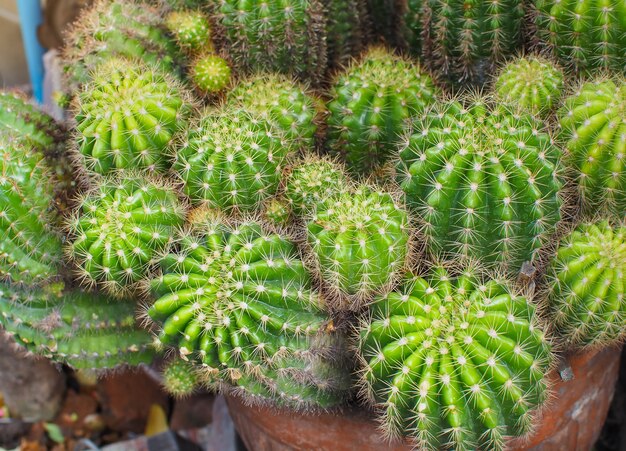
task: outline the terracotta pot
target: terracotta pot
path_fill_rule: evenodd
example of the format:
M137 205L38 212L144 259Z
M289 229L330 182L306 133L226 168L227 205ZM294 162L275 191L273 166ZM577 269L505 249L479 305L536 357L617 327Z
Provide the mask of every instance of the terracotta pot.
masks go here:
M568 357L560 373L555 371L550 376L553 382L553 400L540 415L537 429L532 436L523 440L512 440L509 444L511 450L556 451L585 451L590 450L601 432L613 395L618 376L621 351L621 347L613 347L598 352L594 351ZM407 443L386 443L379 437L375 421L365 412L355 410L340 414L298 414L285 410L245 406L239 398L227 397L231 414L239 434L250 451L290 451L294 450L339 451L408 451L412 449Z

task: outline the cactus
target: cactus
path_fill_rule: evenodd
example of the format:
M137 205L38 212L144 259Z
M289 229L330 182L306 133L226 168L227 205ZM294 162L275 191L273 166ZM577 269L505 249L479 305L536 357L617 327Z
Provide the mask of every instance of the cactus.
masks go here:
M148 276L149 268L165 249L171 241L176 229L182 227L185 217L185 208L174 189L159 180L148 178L141 174L124 173L117 177L105 179L98 187L85 194L80 203L80 209L70 221L69 228L73 238L67 247L67 253L77 266L79 277L88 285L99 284L110 294L118 297L125 296L134 289L137 282Z
M163 381L162 383L164 388L168 393L176 398L183 398L192 394L200 384L199 378L197 373L197 369L191 362L175 357L166 363L162 373Z
M292 210L290 204L282 199L278 198L274 198L266 203L263 215L267 222L275 227L285 227L289 225L292 214Z
M515 274L525 261L534 261L546 240L552 235L560 218L560 194L561 182L558 174L560 150L554 144L540 121L528 114L513 114L504 107L489 108L484 99L475 98L467 109L455 101L433 107L415 122L413 131L400 153L398 165L398 181L405 192L408 206L417 214L430 251L436 254L463 254L479 259L487 266L498 266Z
M560 136L568 153L568 166L572 166L579 187L584 209L593 211L603 209L622 217L626 208L626 167L624 159L626 152L626 78L609 79L600 78L581 85L577 92L565 100L565 104L558 113L561 130Z
M577 72L588 73L596 69L608 69L626 73L626 4L621 0L535 0L537 34L561 62Z
M424 8L425 0L400 0L400 4L397 8L397 18L396 32L399 36L396 38L399 42L400 47L405 50L416 56L421 55L422 47L422 39L425 15Z
M31 352L71 366L77 369L109 369L122 365L136 365L150 363L155 355L151 347L152 337L148 332L136 327L134 315L135 304L131 302L112 302L104 296L94 293L88 293L77 290L66 293L59 297L43 290L28 291L2 284L0 288L0 324L8 334L12 335L16 342Z
M509 287L506 282L479 277L471 268L456 276L437 266L427 277L409 277L401 289L375 301L368 316L358 328L360 356L363 362L362 381L366 393L380 408L382 426L389 436L408 435L418 449L477 449L504 450L506 436L522 436L531 430L534 409L542 405L548 397L546 376L552 361L550 347L537 321L534 307L525 296Z
M623 339L626 335L626 307L623 275L626 271L626 229L622 224L612 227L607 220L594 223L582 223L562 241L558 249L555 257L551 262L547 279L547 297L556 332L565 338L569 346L591 347L603 346Z
M161 263L163 274L152 281L151 286L157 299L147 312L159 325L158 343L178 348L179 355L201 365L207 382L245 396L252 401L272 400L277 403L295 406L327 406L338 401L333 392L332 367L323 356L333 349L333 324L322 311L323 302L312 287L310 278L301 261L296 247L282 236L265 233L257 223L249 221L234 226L205 212L194 216L194 231L182 235L177 244L176 251L165 256Z
M211 36L211 31L208 19L202 12L198 11L186 10L188 11L174 11L169 13L166 18L165 23L167 28L173 35L180 48L190 54L209 52L214 51Z
M386 290L403 272L407 264L410 233L406 212L398 205L390 194L372 191L366 186L353 193L348 192L336 198L331 198L324 206L320 206L307 224L307 240L317 270L331 291L348 297L346 303L343 299L340 309L349 309L360 306L361 302L369 296Z
M324 0L327 19L327 36L328 56L327 56L329 68L339 68L349 63L351 58L360 54L366 44L365 29L369 26L366 7L365 0Z
M519 108L524 111L544 117L548 115L559 102L563 87L563 74L561 70L548 60L537 57L523 57L513 60L504 66L496 80L494 89L499 101Z
M434 100L435 88L430 77L422 73L419 67L409 61L393 55L381 48L373 48L363 56L362 60L353 64L335 80L331 95L332 99L328 105L329 113L328 124L329 145L334 154L341 155L347 163L348 169L356 173L365 173L384 163L393 155L408 122Z
M188 95L175 80L155 69L126 60L114 58L101 65L93 77L93 81L86 85L77 98L76 118L78 157L89 170L101 174L107 174L117 169L144 169L152 171L166 171L169 167L168 149L175 134L184 127L191 108Z
M0 133L10 133L16 136L26 137L31 141L39 145L42 149L46 149L52 146L62 138L62 132L60 127L55 123L54 119L27 102L25 96L17 93L0 91Z
M206 94L218 93L223 90L229 85L231 78L231 70L226 61L221 57L214 55L206 55L199 58L193 63L191 71L191 78L196 87L202 92Z
M198 125L190 130L183 145L178 151L174 167L184 184L184 192L196 203L205 203L207 207L240 212L257 210L264 201L276 193L280 180L282 164L288 152L281 135L267 122L256 118L241 110L227 110L220 112L207 112Z

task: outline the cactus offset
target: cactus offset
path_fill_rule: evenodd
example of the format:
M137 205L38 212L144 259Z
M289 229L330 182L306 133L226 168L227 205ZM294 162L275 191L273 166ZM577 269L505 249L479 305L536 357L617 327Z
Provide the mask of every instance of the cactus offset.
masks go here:
M550 346L538 325L534 307L525 296L517 293L503 281L480 279L470 269L455 277L442 268L435 268L429 277L409 277L403 288L377 300L372 306L370 316L363 320L358 330L360 334L359 348L363 362L362 380L367 396L380 407L382 428L391 436L407 435L419 449L477 449L504 450L506 436L522 436L531 430L534 409L542 405L548 397L546 376L551 364Z
M229 84L231 80L231 70L225 59L215 55L205 55L195 60L191 68L191 78L194 84L202 93L209 94L217 93L224 90Z
M165 20L166 26L175 39L181 49L190 54L209 52L213 52L213 46L211 38L211 31L208 19L201 11L174 11L169 13Z
M177 356L165 363L162 373L163 381L162 383L164 388L168 393L176 398L181 398L189 396L195 391L200 384L197 367L190 362L178 357Z

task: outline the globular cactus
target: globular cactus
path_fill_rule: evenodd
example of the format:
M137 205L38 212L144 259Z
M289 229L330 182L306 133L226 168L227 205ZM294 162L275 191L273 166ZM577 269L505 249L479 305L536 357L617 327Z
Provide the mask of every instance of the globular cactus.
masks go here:
M165 363L162 373L162 384L164 388L168 393L176 398L183 398L193 394L200 384L198 372L198 368L190 362L177 356Z
M315 267L331 291L341 295L337 308L344 309L358 308L363 300L374 294L385 291L406 269L409 252L410 229L407 214L389 193L373 191L366 186L353 193L349 192L331 199L324 206L320 206L307 223L307 240Z
M150 333L137 327L135 323L135 302L112 301L101 294L84 292L77 290L58 295L54 295L45 290L27 291L3 284L0 288L0 324L15 341L32 353L44 356L58 362L65 363L77 369L111 369L121 365L131 365L148 364L153 360L155 353L151 346L152 338Z
M358 327L360 356L363 362L362 379L365 394L380 410L382 427L390 437L407 436L418 449L445 449L466 450L475 449L504 450L506 436L522 436L531 430L534 409L539 407L548 399L547 374L552 362L551 348L536 318L534 306L526 296L517 292L501 280L478 277L470 268L457 276L437 266L426 277L409 277L401 289L375 301L369 314Z
M621 78L610 79L601 78L582 84L576 92L565 100L564 105L559 111L560 137L569 154L567 160L568 165L572 168L579 187L585 211L602 209L623 217L626 207L626 79Z
M570 346L603 346L623 339L626 335L626 309L624 277L626 270L626 228L621 223L614 227L607 221L601 221L594 223L584 223L580 225L564 239L550 265L547 280L547 298L555 331L564 338Z
M626 11L626 4L621 0L534 0L536 17L534 21L540 38L563 64L578 72L589 73L596 69L607 69L626 73Z
M151 171L165 171L170 167L169 150L170 144L178 131L184 128L191 109L188 95L179 83L162 72L147 66L142 66L133 61L115 58L99 66L91 81L78 95L75 109L77 152L77 157L89 170L99 174L106 174L119 169L143 169Z
M204 94L214 94L224 90L230 84L231 78L231 69L226 61L222 58L216 55L209 54L198 58L193 63L191 69L191 78L195 86Z
M174 252L165 256L161 262L162 276L152 281L151 285L157 299L147 312L159 325L159 344L176 347L182 357L201 365L205 382L242 395L254 402L268 401L299 407L324 407L336 403L333 374L337 371L325 357L334 349L335 336L333 322L323 312L323 301L312 287L311 279L300 258L296 247L282 236L265 233L257 223L248 221L233 226L205 212L194 219L194 231L179 238Z
M105 179L98 187L86 193L80 202L80 209L70 221L68 225L72 238L67 247L67 253L77 267L78 276L88 285L99 284L109 293L115 296L125 296L135 288L137 283L148 276L150 267L166 249L172 240L176 230L182 227L185 219L185 207L174 188L159 180L147 178L142 174L125 173L118 177Z
M187 10L183 11L173 11L168 14L165 19L165 24L167 28L174 37L180 48L190 54L210 52L214 51L212 40L210 25L208 18L201 12L197 10Z
M366 173L387 161L395 152L397 146L411 118L421 112L425 106L433 102L436 90L430 77L422 72L419 67L408 60L398 57L381 48L373 48L358 61L353 64L335 80L331 94L332 99L328 104L329 113L328 122L329 145L333 153L344 158L350 171L357 173Z
M45 150L62 139L62 132L60 126L55 122L53 118L38 109L27 101L25 96L15 92L0 91L0 132L13 134L15 136L24 137L40 146Z
M282 165L289 152L280 133L264 120L258 119L242 110L227 110L219 112L208 112L194 128L190 129L182 147L178 150L174 168L184 184L184 191L194 203L203 203L211 208L241 212L258 210L263 202L277 192L280 180Z
M511 61L503 67L495 82L494 90L499 101L524 111L544 117L551 113L554 107L559 103L563 88L563 73L554 63L539 57L531 56L518 58Z
M397 166L398 181L405 193L408 206L417 214L430 251L435 254L460 254L479 259L487 266L497 266L514 274L525 261L534 261L545 243L552 235L561 216L561 184L559 170L560 149L553 143L542 122L528 114L516 114L503 107L488 107L485 99L477 98L472 100L467 108L455 101L433 107L417 121L400 154L400 159Z

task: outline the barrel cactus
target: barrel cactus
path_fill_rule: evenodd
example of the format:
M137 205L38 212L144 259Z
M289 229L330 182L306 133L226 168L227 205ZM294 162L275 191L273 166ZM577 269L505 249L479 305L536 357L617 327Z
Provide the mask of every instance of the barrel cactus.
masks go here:
M430 251L434 254L460 254L479 259L487 266L496 266L515 274L525 261L534 261L545 242L551 237L561 216L559 161L560 151L544 128L542 123L529 114L514 114L504 107L489 108L484 99L476 98L467 108L454 101L434 107L415 122L413 131L400 153L398 165L398 181L405 193L408 206L417 214Z
M363 362L362 379L366 394L379 407L382 426L390 436L407 435L419 449L478 449L505 450L505 436L522 436L531 430L534 409L540 407L548 397L546 375L551 365L550 346L537 320L535 309L527 297L511 288L506 282L479 276L471 268L457 275L437 266L425 277L408 277L402 288L376 300L358 328L360 356Z
M198 57L193 63L191 69L191 78L194 84L202 93L209 94L218 93L226 88L229 84L231 80L231 70L226 60L216 55L211 54Z
M200 384L198 374L198 370L190 361L175 357L167 362L162 372L162 380L163 388L171 395L176 398L183 398L192 394L197 389Z
M174 37L179 47L188 53L192 54L213 51L212 39L210 25L208 18L202 12L195 10L187 10L183 11L173 11L168 14L165 20L165 24L167 28Z

